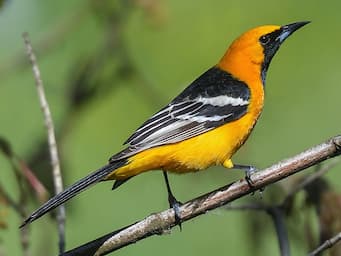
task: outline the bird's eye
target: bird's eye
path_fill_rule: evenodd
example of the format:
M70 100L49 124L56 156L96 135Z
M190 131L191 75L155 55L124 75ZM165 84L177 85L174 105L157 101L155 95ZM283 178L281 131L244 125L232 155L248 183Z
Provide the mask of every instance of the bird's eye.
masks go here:
M265 45L269 43L270 41L270 37L266 36L261 36L259 40L262 45Z

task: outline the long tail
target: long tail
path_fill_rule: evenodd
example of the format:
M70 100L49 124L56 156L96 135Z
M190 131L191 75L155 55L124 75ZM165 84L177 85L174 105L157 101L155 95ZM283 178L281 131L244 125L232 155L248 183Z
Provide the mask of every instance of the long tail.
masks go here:
M110 163L95 171L83 178L64 190L64 191L54 196L35 211L24 221L20 228L34 221L53 209L57 207L75 196L86 189L100 181L113 171L118 168L126 164L126 160L123 160L111 163Z

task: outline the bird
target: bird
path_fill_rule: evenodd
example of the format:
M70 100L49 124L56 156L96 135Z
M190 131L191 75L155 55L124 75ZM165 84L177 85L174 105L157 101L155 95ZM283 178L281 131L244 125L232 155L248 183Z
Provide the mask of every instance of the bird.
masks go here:
M248 179L255 169L252 165L233 164L231 158L246 141L258 120L263 108L266 77L270 62L284 41L297 30L310 22L302 21L281 26L275 25L265 25L256 27L247 31L234 40L218 63L210 68L196 79L168 104L145 121L125 142L126 148L110 157L107 164L83 178L50 199L23 221L22 227L34 221L91 186L102 181L114 180L113 190L117 188L133 177L150 170L162 170L167 189L169 206L174 210L175 221L181 226L180 202L175 197L170 187L167 172L174 172L179 174L204 170L211 166L220 165L225 167L244 170Z

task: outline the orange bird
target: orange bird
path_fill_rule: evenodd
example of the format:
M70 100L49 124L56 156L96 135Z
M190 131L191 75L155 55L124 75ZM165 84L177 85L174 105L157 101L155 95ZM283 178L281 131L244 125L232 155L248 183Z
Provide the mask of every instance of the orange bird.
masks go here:
M222 165L227 168L244 169L248 178L254 169L252 166L232 164L231 157L247 139L256 123L263 109L265 80L269 64L282 43L294 32L309 22L298 22L283 26L269 25L257 27L246 32L233 42L218 64L209 69L195 80L167 105L142 124L126 141L127 148L109 158L108 164L86 176L49 200L27 218L21 226L30 223L99 181L115 180L113 190L131 178L141 173L152 170L162 170L167 187L169 204L174 210L177 223L181 223L179 208L180 202L176 200L169 186L167 172L183 173L194 172L205 169L213 165Z

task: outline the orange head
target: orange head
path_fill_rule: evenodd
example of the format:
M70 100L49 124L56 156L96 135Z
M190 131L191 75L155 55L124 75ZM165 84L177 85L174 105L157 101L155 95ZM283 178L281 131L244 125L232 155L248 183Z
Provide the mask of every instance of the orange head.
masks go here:
M246 82L252 82L254 79L261 80L264 86L266 73L271 60L285 39L298 29L310 22L298 22L283 26L269 25L257 27L248 31L243 34L233 42L221 60L218 65L222 69L227 71L235 76L239 79Z

